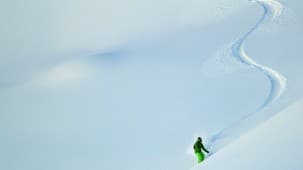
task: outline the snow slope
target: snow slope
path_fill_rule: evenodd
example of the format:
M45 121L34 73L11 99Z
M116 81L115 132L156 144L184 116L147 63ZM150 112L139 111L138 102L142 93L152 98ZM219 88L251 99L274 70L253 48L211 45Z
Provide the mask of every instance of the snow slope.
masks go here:
M298 20L292 24L286 9L280 14L278 8L268 8L267 14L259 4L244 0L214 0L210 1L182 0L115 0L111 1L89 0L63 0L51 1L29 0L25 2L13 0L1 3L0 17L5 23L0 29L1 38L0 63L0 169L9 170L21 169L26 170L136 170L140 169L149 170L181 170L188 169L196 164L192 147L197 135L207 139L223 129L229 129L213 144L212 151L225 145L259 123L264 121L303 96L303 80L301 75L303 59L299 50L303 41L303 13L301 9L303 2L298 0L286 0L283 7L293 9ZM245 40L245 52L255 62L253 67L246 63L241 63L234 54L241 54L241 50L230 49L263 16L267 19ZM278 72L287 78L287 89L283 92L283 83L270 80ZM265 101L272 104L255 114ZM264 74L264 67L274 70L274 74ZM241 118L246 117L250 113L254 114L240 123ZM272 14L279 16L271 22Z
M303 127L302 123L303 105L303 100L301 99L277 114L277 115L273 117L254 129L248 132L232 143L224 148L219 152L200 165L191 170L219 170L223 169L228 170L233 170L237 169L242 170L299 170L303 169L303 150L301 146L303 139Z

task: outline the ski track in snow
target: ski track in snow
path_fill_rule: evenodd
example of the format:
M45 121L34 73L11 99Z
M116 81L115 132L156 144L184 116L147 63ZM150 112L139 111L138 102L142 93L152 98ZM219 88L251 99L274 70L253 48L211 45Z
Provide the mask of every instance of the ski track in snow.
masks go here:
M286 78L278 72L268 67L262 65L256 62L247 55L244 49L244 45L247 38L256 30L257 30L262 23L273 20L277 17L282 14L283 6L279 2L272 0L257 0L252 2L258 3L262 7L264 12L262 16L254 26L234 43L231 47L233 56L242 63L251 67L265 74L269 79L271 83L271 89L269 94L264 103L255 111L241 118L241 119L227 127L223 129L211 137L209 141L209 147L212 152L213 153L217 152L222 146L216 146L219 141L225 138L230 136L237 131L241 127L237 127L242 124L241 123L249 118L252 119L254 114L270 105L279 98L286 88ZM227 144L228 143L223 143L223 146ZM213 150L211 150L215 147L218 147Z

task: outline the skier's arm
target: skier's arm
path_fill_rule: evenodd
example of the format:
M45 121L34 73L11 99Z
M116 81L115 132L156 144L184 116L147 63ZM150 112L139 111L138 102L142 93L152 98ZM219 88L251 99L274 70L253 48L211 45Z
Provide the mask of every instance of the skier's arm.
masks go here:
M203 144L202 145L202 149L207 153L209 153L209 151L205 148Z

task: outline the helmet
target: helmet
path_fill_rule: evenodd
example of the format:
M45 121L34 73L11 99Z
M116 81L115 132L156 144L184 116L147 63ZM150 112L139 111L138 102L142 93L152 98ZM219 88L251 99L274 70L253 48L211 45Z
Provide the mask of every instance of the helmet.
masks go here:
M198 137L198 141L202 141L202 138L200 137Z

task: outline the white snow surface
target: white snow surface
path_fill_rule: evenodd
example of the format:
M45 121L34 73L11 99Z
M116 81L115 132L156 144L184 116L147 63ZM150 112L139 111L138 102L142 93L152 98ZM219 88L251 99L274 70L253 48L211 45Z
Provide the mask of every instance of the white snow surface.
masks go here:
M23 0L0 1L0 18L3 23L0 30L0 169L9 170L187 170L193 167L197 169L230 169L237 170L264 169L268 170L285 169L295 170L302 169L302 121L303 73L303 61L301 49L303 42L303 0L260 0L256 1L238 0L213 0L209 1L195 0L75 0L28 0ZM198 135L204 139L205 146L213 153L201 164L197 165L192 147Z
M233 170L237 169L246 170L301 170L303 166L303 153L300 145L303 141L303 130L301 120L303 112L303 100L301 99L277 114L257 127L245 134L229 145L224 148L217 154L208 159L200 165L193 168L190 170L220 170L218 169Z

